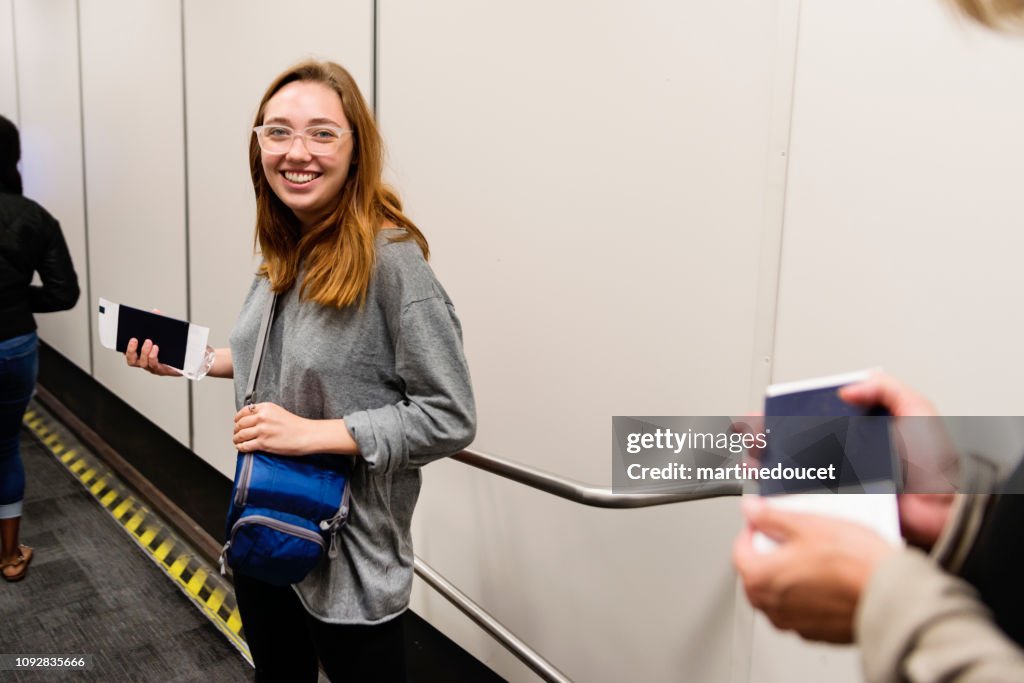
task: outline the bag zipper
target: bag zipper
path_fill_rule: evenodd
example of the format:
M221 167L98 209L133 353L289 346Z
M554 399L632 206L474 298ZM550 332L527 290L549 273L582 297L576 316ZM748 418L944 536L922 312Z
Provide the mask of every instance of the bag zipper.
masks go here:
M247 524L259 523L272 529L308 540L317 543L322 550L326 549L326 543L320 534L300 526L281 521L268 516L260 515L251 515L240 518L232 527L230 537L223 547L219 560L220 575L226 575L226 556L229 549L239 528Z
M322 531L330 533L330 543L328 551L328 557L333 560L338 554L337 537L340 529L347 520L349 509L351 479L349 474L346 479L340 506L336 514L331 518L324 520L319 523L319 527Z

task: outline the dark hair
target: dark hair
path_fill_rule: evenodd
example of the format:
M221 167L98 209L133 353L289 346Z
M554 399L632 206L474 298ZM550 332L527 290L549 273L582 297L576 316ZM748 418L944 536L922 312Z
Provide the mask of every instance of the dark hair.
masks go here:
M5 117L0 116L0 192L22 195L22 180L16 164L20 159L20 140L17 127Z

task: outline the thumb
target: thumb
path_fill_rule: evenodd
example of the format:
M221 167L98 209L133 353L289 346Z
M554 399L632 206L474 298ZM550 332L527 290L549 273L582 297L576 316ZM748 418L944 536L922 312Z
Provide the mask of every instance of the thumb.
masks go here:
M873 372L867 379L840 388L838 393L841 399L848 403L864 407L880 405L896 414L905 388L894 378L879 372Z
M742 510L751 528L764 534L773 540L780 542L784 542L796 536L799 530L800 515L776 509L759 497L752 496L745 499L742 504Z
M871 380L866 381L841 387L839 393L840 398L845 402L860 406L878 404L882 403L882 388L878 382Z
M840 398L849 403L864 407L879 405L884 406L893 416L927 416L936 414L935 408L928 399L901 382L883 373L873 373L870 378L862 382L846 386L839 390Z

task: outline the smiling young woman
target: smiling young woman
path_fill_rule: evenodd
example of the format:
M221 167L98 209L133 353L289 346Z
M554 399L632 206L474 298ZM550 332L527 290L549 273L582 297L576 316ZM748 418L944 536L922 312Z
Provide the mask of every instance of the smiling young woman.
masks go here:
M344 136L335 155L313 156L305 145L293 144L287 155L267 155L262 152L258 135L250 140L249 159L257 206L257 241L265 260L259 272L268 277L276 292L286 291L297 281L300 262L306 266L302 293L321 305L344 306L364 299L375 257L374 239L381 226L389 225L404 228L404 232L391 239L415 241L426 259L430 256L426 239L413 222L403 214L398 196L382 182L383 146L376 124L352 76L335 63L310 61L300 64L280 75L267 89L256 116L256 127L294 117L290 124L295 131L315 120L352 131ZM324 174L311 182L312 187L292 186L282 174L289 169L313 171Z
M236 406L233 442L241 453L260 451L287 456L327 454L354 458L349 484L351 502L347 522L338 532L338 553L323 559L298 585L279 587L235 571L236 594L258 681L316 681L318 659L332 680L405 681L404 639L399 615L408 607L413 575L411 520L421 484L421 466L467 447L475 433L475 405L458 322L451 301L426 262L427 240L402 210L398 196L381 182L383 146L372 116L352 77L336 63L309 61L289 69L274 80L260 101L248 154L257 207L255 239L263 259L225 349L218 349L210 376L234 377ZM259 404L242 407L262 316L274 295L278 296L256 387ZM159 375L179 374L158 361L158 347L132 339L125 356L129 364Z
M401 680L405 678L404 643L399 616L408 606L412 580L411 516L420 489L420 466L466 447L475 433L475 410L459 325L449 298L427 264L428 242L402 210L398 196L381 182L383 146L373 118L351 75L336 63L305 61L276 78L262 97L250 146L250 165L257 206L256 240L264 259L230 338L237 406L235 442L241 452L258 450L298 456L319 453L357 456L350 481L352 502L348 521L339 534L340 553L323 561L296 586L280 588L237 573L234 582L258 680L297 680L296 672L315 682L318 658L332 680ZM257 389L262 401L254 411L240 410L260 320L272 294L278 298Z

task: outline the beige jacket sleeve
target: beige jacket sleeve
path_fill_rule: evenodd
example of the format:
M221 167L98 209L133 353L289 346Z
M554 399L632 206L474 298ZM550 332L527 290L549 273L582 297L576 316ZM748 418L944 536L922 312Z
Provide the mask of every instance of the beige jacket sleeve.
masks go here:
M856 638L860 644L865 676L870 683L992 683L1024 681L1024 652L1005 636L992 620L988 611L969 584L945 572L918 550L905 549L887 558L873 575L859 605L855 625Z

